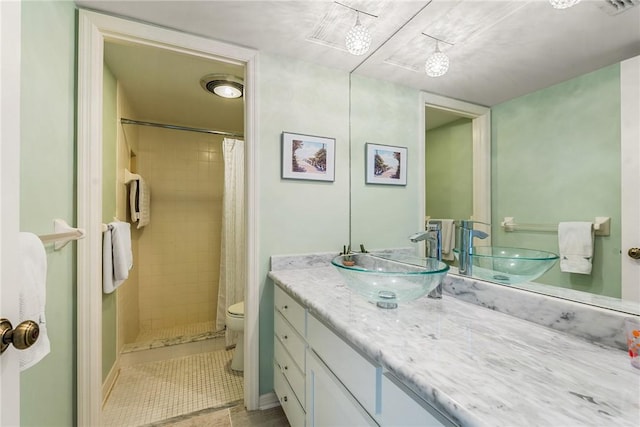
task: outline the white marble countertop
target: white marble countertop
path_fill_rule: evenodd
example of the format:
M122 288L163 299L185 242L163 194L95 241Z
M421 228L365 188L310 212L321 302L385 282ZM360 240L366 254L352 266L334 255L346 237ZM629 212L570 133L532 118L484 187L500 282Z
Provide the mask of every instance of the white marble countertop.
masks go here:
M380 309L349 290L336 270L331 266L314 268L271 271L269 276L286 291L308 308L311 313L329 325L364 353L387 369L434 406L461 426L640 426L640 370L633 368L625 351L591 343L537 324L462 301L447 295L441 300L423 298L407 303L400 303L397 310Z

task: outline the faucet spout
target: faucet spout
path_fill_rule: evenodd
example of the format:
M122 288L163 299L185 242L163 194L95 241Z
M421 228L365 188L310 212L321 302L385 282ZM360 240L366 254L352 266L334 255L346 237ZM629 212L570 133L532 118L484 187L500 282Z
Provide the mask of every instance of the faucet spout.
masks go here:
M415 243L426 240L429 236L429 232L427 231L422 231L411 235L409 238L411 242Z
M488 237L488 233L474 229L474 225L477 221L463 220L459 222L458 238L459 250L459 275L470 276L472 275L472 268L471 255L473 251L473 239L475 238L484 239ZM490 225L485 223L481 224Z

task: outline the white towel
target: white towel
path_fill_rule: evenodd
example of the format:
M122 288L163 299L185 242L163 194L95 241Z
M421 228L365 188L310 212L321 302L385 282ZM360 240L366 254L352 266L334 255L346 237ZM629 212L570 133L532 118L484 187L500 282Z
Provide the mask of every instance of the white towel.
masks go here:
M130 206L132 222L137 223L137 228L139 229L149 224L150 220L150 189L143 178L141 177L138 179L130 181Z
M454 260L454 254L453 250L455 247L455 224L453 219L430 219L426 223L433 222L441 222L441 238L442 260Z
M125 222L116 221L109 224L107 230L103 235L103 293L112 293L116 289L128 278L129 272L133 265L130 224Z
M40 239L32 233L20 232L18 239L18 251L20 259L20 269L19 316L18 323L27 320L32 320L39 324L39 335L36 342L29 348L19 352L19 363L21 372L33 366L45 357L50 351L50 343L47 332L45 314L46 292L46 279L47 263L46 252Z
M562 272L585 274L591 274L593 253L593 228L591 222L560 222L558 228L559 249L560 257L560 268Z

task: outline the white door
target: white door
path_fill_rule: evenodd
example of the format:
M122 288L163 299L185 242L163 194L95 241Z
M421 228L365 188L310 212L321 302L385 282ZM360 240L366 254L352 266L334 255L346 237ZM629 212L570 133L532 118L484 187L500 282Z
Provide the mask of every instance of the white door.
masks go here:
M622 299L640 302L640 259L634 259L628 254L631 248L640 248L640 185L640 123L638 119L640 115L640 56L621 62L621 148L622 152L621 167L622 229L621 245L622 283Z
M0 196L0 317L7 318L15 327L18 317L18 300L16 264L17 260L14 249L16 245L19 228L19 170L20 122L20 32L21 6L20 2L0 1ZM18 357L14 348L10 346L0 357L0 426L18 426L20 418L20 401Z

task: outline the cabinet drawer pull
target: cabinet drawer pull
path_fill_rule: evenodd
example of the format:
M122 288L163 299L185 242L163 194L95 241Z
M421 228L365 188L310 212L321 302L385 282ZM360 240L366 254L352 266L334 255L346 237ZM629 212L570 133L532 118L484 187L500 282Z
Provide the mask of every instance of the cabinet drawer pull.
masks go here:
M283 335L282 338L283 340L287 340L288 338L288 336L287 335Z
M287 402L288 401L288 397L287 396L283 396L283 402Z
M284 305L282 308L284 309L282 310L287 310L288 309L288 305Z
M288 366L286 364L284 367L284 370L288 370Z

